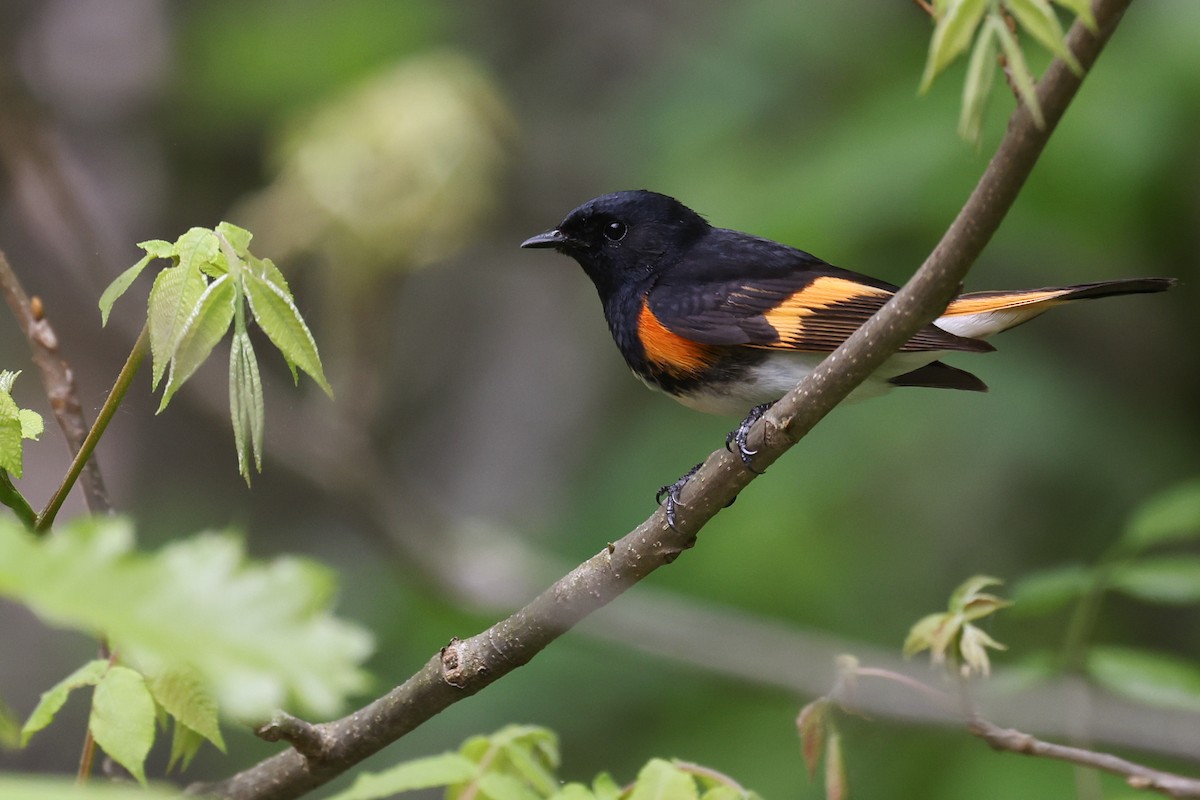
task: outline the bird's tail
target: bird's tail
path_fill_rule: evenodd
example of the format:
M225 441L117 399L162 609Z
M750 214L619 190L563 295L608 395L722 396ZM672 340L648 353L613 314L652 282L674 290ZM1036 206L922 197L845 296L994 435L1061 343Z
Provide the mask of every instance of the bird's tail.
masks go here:
M1129 294L1162 292L1170 288L1177 282L1169 278L1132 278L1068 286L1016 291L995 291L963 294L951 302L943 315L934 322L937 326L959 336L976 339L981 339L1016 326L1058 305L1079 300Z

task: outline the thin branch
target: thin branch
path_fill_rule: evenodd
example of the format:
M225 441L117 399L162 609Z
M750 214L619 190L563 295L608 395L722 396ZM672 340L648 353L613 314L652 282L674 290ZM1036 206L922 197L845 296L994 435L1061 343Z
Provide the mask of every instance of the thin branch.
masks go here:
M343 719L317 726L328 745L324 757L315 761L289 749L219 783L190 786L189 792L243 800L296 798L334 778L458 701L475 693L525 663L572 626L693 545L699 529L756 477L725 449L714 453L684 488L676 528L668 527L661 508L634 531L585 562L514 614L470 639L453 641L400 687ZM972 263L998 227L1079 86L1081 79L1055 60L1038 87L1047 127L1038 130L1023 107L1015 112L1003 141L965 207L924 265L899 293L753 428L750 440L761 440L758 469L768 466L826 415L894 351L943 310ZM1076 23L1067 40L1086 72L1110 36L1131 0L1099 0L1095 13L1100 32L1094 36Z
M1029 734L1010 728L1003 728L979 717L973 717L968 724L968 731L987 742L993 749L1026 755L1063 761L1079 766L1099 770L1122 777L1133 788L1154 791L1175 798L1200 798L1200 780L1150 768L1110 754L1043 741Z
M43 385L54 415L62 431L73 456L79 454L90 428L79 401L73 372L60 356L57 337L44 315L40 300L33 304L2 251L0 251L0 288L18 325L30 343L32 358L42 377ZM112 509L98 464L89 460L79 478L88 507L94 513L106 513Z
M147 323L133 347L93 425L85 438L59 487L38 517L36 530L42 533L51 527L60 508L79 476L91 459L91 455L129 388L149 348L149 328Z

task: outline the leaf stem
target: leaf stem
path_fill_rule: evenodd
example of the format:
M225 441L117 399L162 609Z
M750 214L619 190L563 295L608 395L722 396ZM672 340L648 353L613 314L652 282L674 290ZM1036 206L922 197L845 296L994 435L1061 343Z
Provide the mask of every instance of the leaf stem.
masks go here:
M149 327L148 322L143 328L100 411L59 487L38 517L34 528L37 533L44 533L52 526L58 512L75 483L128 390L148 350Z

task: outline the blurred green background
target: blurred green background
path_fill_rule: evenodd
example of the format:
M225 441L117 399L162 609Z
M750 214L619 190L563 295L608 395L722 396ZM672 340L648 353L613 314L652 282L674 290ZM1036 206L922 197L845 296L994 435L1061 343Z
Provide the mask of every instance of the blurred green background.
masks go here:
M94 303L105 285L139 255L134 243L226 219L255 231L254 251L280 263L313 327L338 398L334 404L266 358L268 465L249 492L237 476L221 358L200 372L162 417L142 380L102 442L98 455L117 508L136 517L146 546L208 527L239 527L257 556L299 551L332 563L343 575L343 611L377 631L379 689L403 680L452 636L472 635L651 513L654 492L720 445L733 421L700 416L650 393L630 377L610 339L591 285L568 258L516 249L589 196L639 186L675 195L716 223L796 244L836 264L903 283L939 238L987 163L1013 101L998 91L979 152L955 138L962 64L916 97L931 22L914 4L615 0L611 2L206 2L14 0L0 6L0 245L32 294L41 296L93 416L135 336L148 279L120 304L103 335ZM627 782L650 756L674 756L718 768L770 798L822 796L805 778L793 717L831 678L831 652L897 653L908 627L976 571L1014 580L1041 567L1095 560L1142 499L1200 472L1200 47L1200 6L1191 0L1135 4L1057 132L1016 207L969 277L968 289L1019 288L1140 275L1177 276L1173 293L1074 306L1004 336L995 355L952 360L990 383L989 395L909 390L838 411L704 530L697 547L510 677L449 711L369 762L376 767L441 750L512 721L546 725L561 733L566 778L587 779L603 768ZM887 720L846 723L849 780L858 797L1064 796L1075 784L1069 767L999 756L959 732ZM92 643L45 629L21 609L0 603L0 696L24 715L42 690L95 650ZM1094 640L1144 646L1200 660L1197 609L1106 601ZM25 752L0 754L3 769L73 771L85 708ZM1001 615L988 631L1011 648L998 665L1062 644L1063 619ZM52 491L68 462L60 434L51 424L42 444L27 451L24 490L38 505ZM234 731L230 758L203 752L188 777L221 777L277 749ZM16 400L49 414L15 324L0 337L4 368L27 370ZM785 640L809 658L766 660L762 647Z

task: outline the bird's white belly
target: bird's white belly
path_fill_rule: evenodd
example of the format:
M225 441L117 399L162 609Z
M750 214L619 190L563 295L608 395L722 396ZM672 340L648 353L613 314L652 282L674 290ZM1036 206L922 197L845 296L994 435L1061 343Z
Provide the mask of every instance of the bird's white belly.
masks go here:
M701 412L734 417L743 417L752 406L777 400L790 391L824 359L826 354L791 352L776 352L752 369L737 382L711 386L674 398L681 404ZM887 381L937 360L941 353L937 352L896 353L849 395L848 401L860 401L883 394L895 387Z

